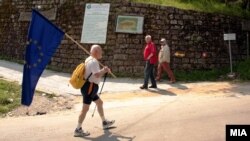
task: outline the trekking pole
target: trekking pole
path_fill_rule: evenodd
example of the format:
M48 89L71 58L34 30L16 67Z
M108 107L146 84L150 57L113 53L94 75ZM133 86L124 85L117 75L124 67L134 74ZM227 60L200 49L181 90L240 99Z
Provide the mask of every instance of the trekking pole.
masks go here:
M101 89L99 93L99 97L101 94L104 86L105 80L106 82L107 74L109 73L105 73L103 83ZM97 106L95 104L94 110L92 116L93 117Z

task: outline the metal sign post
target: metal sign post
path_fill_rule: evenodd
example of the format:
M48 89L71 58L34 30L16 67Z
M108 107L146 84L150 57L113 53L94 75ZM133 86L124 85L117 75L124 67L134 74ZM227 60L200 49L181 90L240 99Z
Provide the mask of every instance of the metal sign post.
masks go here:
M249 59L249 32L247 30L247 59Z
M250 20L243 20L242 23L242 30L246 32L247 40L246 38L247 46L247 59L249 59L249 38L250 24Z
M231 75L233 72L232 61L232 57L231 44L230 40L228 40L229 44L229 51L230 61L230 65Z
M228 41L229 45L229 50L230 62L230 66L231 74L233 74L233 70L232 59L232 53L231 44L231 40L236 40L236 34L234 33L227 33L229 34L224 34L224 40L227 41Z

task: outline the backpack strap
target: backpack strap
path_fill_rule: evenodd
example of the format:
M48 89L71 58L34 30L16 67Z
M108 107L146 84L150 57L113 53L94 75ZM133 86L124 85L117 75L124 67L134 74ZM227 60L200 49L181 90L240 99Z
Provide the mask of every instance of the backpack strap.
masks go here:
M92 73L92 71L89 76L88 76L86 80L89 80L90 76L91 78Z
M85 60L84 62L86 66L88 62L93 60L94 59L90 59L87 61ZM88 76L86 80L88 81L92 74L92 71L89 76Z
M90 83L90 85L88 89L88 95L91 94L93 87L93 83ZM90 76L91 78L92 73L92 71L89 76L88 76L86 80L89 81Z

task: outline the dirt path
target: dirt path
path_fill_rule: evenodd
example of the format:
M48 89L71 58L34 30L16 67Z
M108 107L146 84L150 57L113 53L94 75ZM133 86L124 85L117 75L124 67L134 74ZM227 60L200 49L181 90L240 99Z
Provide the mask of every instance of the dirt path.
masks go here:
M248 94L249 90L249 83L238 83L221 82L217 83L191 83L183 85L177 83L166 89L165 90L160 88L156 90L152 89L153 90L144 91L138 90L134 91L122 92L104 92L101 97L107 102L116 102L129 101L133 99L139 99L144 98L142 99L164 95L169 96L186 95L195 94L193 95L206 96L210 95L217 96L233 96ZM34 100L28 111L30 112L27 115L27 107L20 106L20 107L14 110L7 114L7 116L32 116L37 115L48 114L59 111L70 110L76 105L81 105L82 97L74 95L67 95L59 96L47 94L43 93L44 94L35 94Z

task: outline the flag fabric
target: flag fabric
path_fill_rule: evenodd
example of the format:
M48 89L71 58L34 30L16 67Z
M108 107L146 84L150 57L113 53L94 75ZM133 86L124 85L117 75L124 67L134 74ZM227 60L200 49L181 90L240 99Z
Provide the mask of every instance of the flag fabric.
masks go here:
M32 103L34 92L38 81L42 73L52 57L64 36L64 32L54 25L47 19L37 11L36 10L32 10L32 17L29 28L27 45L25 55L25 63L23 69L22 93L21 105L22 104L28 106Z

